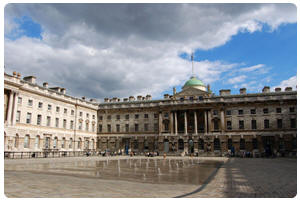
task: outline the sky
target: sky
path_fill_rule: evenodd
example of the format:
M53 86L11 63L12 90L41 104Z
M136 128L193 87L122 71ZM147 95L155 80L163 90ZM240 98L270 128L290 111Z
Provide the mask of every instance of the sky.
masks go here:
M38 84L48 82L50 87L58 86L66 88L67 94L77 97L97 98L102 103L104 98L125 97L151 94L153 99L162 99L165 93L171 94L174 86L179 91L192 74L191 54L194 54L195 75L206 84L210 84L211 90L218 96L221 89L231 89L231 94L238 94L240 88L247 88L247 93L255 93L260 92L264 86L270 86L272 91L277 87L285 88L289 86L296 90L297 56L297 19L296 6L292 4L202 4L197 4L7 4L5 8L4 29L4 56L5 72L10 74L14 71L20 72L22 76L36 75Z

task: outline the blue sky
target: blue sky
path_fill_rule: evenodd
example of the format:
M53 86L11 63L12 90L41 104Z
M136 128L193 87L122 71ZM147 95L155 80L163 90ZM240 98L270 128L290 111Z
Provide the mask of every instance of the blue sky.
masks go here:
M191 75L190 53L194 52L195 74L206 84L210 84L213 92L218 95L220 89L231 89L232 93L239 93L240 88L246 87L248 92L260 92L264 86L277 87L296 86L297 62L297 25L295 7L291 4L219 4L204 5L189 4L185 6L181 4L167 5L160 4L152 5L139 5L125 4L107 5L97 4L93 5L81 4L11 4L5 7L5 72L17 71L24 75L35 75L38 79L38 84L46 81L53 85L67 88L67 93L77 96L85 96L101 100L106 97L127 97L133 95L140 95L152 94L154 99L161 99L165 93L172 94L172 89L175 85L178 92ZM138 5L138 13L133 13L129 11ZM188 12L181 12L188 7L194 11Z

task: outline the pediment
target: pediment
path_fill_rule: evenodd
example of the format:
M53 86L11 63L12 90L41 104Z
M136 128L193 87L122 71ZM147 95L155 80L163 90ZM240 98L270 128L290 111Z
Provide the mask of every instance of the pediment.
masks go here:
M206 95L208 94L208 92L195 88L187 88L185 89L180 92L176 94L175 93L175 97L193 96L197 96Z

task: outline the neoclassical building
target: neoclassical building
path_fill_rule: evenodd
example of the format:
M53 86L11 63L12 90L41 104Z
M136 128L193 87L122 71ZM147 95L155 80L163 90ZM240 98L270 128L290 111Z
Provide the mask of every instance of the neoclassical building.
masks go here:
M83 97L81 99L66 95L66 89L59 87L48 87L48 83L44 82L42 86L36 84L36 77L32 76L27 76L22 79L19 73L14 72L13 75L4 74L4 150L8 152L24 152L63 151L79 151L96 149L97 133L97 116L98 104L94 99L88 100Z
M295 155L296 151L297 115L297 92L288 87L283 90L276 88L275 92L271 92L269 87L264 87L261 93L247 93L245 88L240 89L240 94L231 94L231 90L220 90L218 95L212 94L209 86L204 84L193 75L184 85L179 93L173 88L173 95L165 94L163 99L157 100L152 100L150 95L125 98L121 101L119 98L105 99L104 103L99 103L98 116L98 149L102 151L107 149L111 151L117 151L121 150L126 153L132 151L139 153L154 151L164 152L170 154L189 153L197 153L201 155L223 155L233 146L236 152L241 153L246 152L261 153L267 150L287 155Z

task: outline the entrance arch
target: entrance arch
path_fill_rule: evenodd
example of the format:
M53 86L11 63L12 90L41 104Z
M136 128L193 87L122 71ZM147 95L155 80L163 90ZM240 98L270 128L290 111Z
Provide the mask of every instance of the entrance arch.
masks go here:
M188 143L188 153L189 153L193 154L194 152L194 143L192 139L190 139Z
M164 141L164 152L167 153L169 152L169 141L170 140L166 139Z

